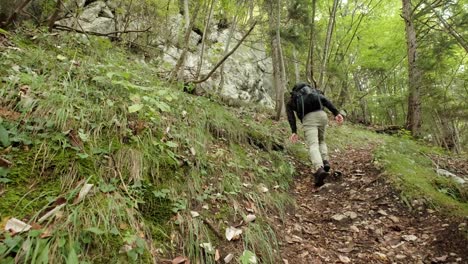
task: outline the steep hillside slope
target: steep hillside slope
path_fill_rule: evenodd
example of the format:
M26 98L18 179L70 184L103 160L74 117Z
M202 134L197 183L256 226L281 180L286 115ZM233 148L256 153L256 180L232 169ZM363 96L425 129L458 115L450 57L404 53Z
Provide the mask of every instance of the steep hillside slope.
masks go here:
M238 254L250 249L273 263L276 237L265 216L273 213L281 215L292 202L286 192L292 179L293 167L275 150L282 149L277 132L256 121L264 118L261 113L253 115L240 109L230 109L203 97L195 97L182 92L182 88L159 81L156 65L145 64L137 55L126 53L105 39L39 33L34 36L12 37L1 46L1 126L2 162L0 186L2 231L12 216L32 226L31 230L17 235L3 231L0 246L2 259L30 262L46 260L53 263L77 260L96 263L120 260L146 263L163 258L172 258L179 254L211 264L221 243L229 243L224 237L225 228L237 225L250 214L256 217L255 223L244 224L243 243L233 243L232 252Z

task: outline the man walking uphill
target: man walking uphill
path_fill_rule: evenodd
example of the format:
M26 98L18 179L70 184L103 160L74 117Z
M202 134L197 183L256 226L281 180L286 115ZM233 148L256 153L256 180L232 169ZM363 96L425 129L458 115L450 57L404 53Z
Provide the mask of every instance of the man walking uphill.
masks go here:
M324 184L324 180L328 175L330 168L327 146L325 142L325 137L326 127L328 123L328 119L327 115L323 110L324 107L328 108L334 115L336 120L340 125L343 121L343 117L332 103L318 90L312 84L298 83L293 88L290 99L286 106L288 119L292 132L290 139L294 144L298 139L296 121L294 111L303 124L310 159L313 165L315 186L319 187Z

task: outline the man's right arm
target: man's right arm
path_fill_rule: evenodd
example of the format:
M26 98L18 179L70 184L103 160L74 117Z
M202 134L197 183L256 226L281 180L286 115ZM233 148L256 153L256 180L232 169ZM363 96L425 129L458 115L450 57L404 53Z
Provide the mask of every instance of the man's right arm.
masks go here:
M292 100L289 100L286 105L286 111L288 119L289 124L291 128L293 134L297 134L296 118L294 114L293 105Z

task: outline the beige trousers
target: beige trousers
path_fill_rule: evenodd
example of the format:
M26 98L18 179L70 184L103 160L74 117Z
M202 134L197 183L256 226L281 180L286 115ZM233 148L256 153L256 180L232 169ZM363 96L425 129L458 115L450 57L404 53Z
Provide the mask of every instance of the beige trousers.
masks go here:
M308 146L309 157L312 163L315 170L316 170L323 166L323 160L328 160L328 151L327 146L325 142L325 136L326 128L328 123L328 119L327 114L323 111L317 111L306 114L303 120L303 126L305 134L305 138Z

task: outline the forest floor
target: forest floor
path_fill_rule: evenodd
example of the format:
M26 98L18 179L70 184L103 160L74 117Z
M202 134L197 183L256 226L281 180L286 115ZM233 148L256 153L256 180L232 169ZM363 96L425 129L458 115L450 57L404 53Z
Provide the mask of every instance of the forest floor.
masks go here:
M412 207L406 206L401 200L398 193L395 189L373 164L372 152L374 146L368 145L357 148L350 148L340 153L336 151L331 155L332 165L331 176L325 180L327 184L319 188L313 187L313 181L309 167L302 164L297 164L298 171L292 191L297 203L295 211L289 213L282 227L284 240L280 250L284 263L468 263L468 241L465 236L459 229L466 225L466 220L444 216L417 200L412 202Z

